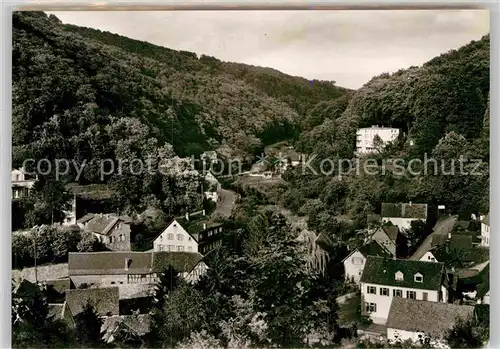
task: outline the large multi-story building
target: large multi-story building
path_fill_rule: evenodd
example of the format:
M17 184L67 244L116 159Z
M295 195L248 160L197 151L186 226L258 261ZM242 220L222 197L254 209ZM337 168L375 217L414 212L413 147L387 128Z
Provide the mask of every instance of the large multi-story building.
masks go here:
M384 146L393 141L398 137L400 133L400 129L385 127L373 126L368 128L361 128L357 130L356 137L356 150L358 154L367 154L376 151L378 146ZM376 137L381 141L381 144L377 144Z
M372 256L368 256L363 271L360 282L361 284L361 294L362 310L363 314L369 316L374 323L383 325L386 323L393 298L397 297L434 302L442 302L446 303L448 300L448 280L443 263L432 263L419 261L401 260Z

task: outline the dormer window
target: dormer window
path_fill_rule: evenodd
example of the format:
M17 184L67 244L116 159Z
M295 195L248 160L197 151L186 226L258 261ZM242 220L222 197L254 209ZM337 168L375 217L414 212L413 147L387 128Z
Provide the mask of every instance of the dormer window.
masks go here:
M404 276L402 272L399 271L395 273L395 280L398 281L402 281L404 280Z
M414 275L414 281L420 283L424 282L423 281L423 275L419 273L418 273Z

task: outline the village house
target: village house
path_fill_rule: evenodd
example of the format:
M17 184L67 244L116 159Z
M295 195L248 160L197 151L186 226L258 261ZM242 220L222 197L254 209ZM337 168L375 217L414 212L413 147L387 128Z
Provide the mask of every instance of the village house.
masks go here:
M485 247L489 247L490 243L490 231L489 214L487 215L481 219L481 246Z
M165 228L166 229L156 237L153 242L153 247L154 251L186 252L198 252L198 245L197 238L186 231L182 225L175 219Z
M378 256L390 258L393 256L389 252L376 241L372 241L351 252L342 262L344 266L345 274L345 278L347 282L351 282L359 284L360 279L368 256Z
M397 226L391 226L385 225L377 228L373 234L369 238L370 240L375 241L386 250L389 252L392 257L397 257L398 253L397 248L401 243L401 239L402 237Z
M94 287L114 286L125 287L130 284L152 284L158 281L157 274L162 272L170 266L177 270L184 279L189 282L195 282L205 273L208 268L202 259L202 255L198 253L178 252L156 252L148 251L146 252L95 252L69 253L68 264L68 273L71 280L75 287L79 287L83 286Z
M381 141L380 146L384 146L393 141L398 137L400 133L400 129L387 127L380 127L374 125L368 128L361 128L357 130L356 135L356 152L359 154L367 154L375 152L377 149L377 145L374 141L375 137L378 137Z
M199 252L205 254L217 247L221 245L223 227L222 223L212 221L204 216L193 219L192 216L186 215L186 217L175 219L168 225L166 229L155 238L153 244L154 251L189 252Z
M211 200L217 204L218 200L219 194L222 188L220 183L213 174L209 171L207 173L205 177L205 181L207 184L207 188L205 188L204 193L206 199Z
M403 232L411 228L411 222L419 220L425 222L427 218L428 213L428 209L427 204L415 204L411 203L400 203L396 204L392 203L382 203L381 212L382 222L391 222L395 226L396 226Z
M21 199L27 197L35 184L37 180L37 175L31 175L27 174L24 168L19 169L13 169L11 172L12 199Z
M362 313L370 317L374 323L384 325L387 320L392 299L396 297L423 300L434 302L448 302L448 289L447 291L448 280L443 263L432 263L416 261L392 259L382 257L368 256L364 268L360 281L361 289Z
M78 220L77 223L84 231L94 234L101 243L111 250L118 251L131 251L130 239L132 218L125 216L117 216L113 214L93 214L91 217L87 215Z
M386 325L387 329L387 338L390 343L401 342L410 340L416 343L427 344L434 342L442 341L448 330L452 328L458 318L462 319L466 319L473 316L474 310L473 306L434 302L404 298L394 298L392 301Z

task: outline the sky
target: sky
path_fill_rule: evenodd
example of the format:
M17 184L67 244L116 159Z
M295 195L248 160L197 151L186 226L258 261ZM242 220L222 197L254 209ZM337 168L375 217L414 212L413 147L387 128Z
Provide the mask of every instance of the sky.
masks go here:
M359 88L374 76L386 72L392 72L415 65L420 65L434 57L478 39L489 32L489 12L484 10L387 10L321 11L87 11L46 12L54 14L63 22L107 31L169 48L213 56L221 60L274 68L288 74L312 79L336 81L336 85L351 88Z

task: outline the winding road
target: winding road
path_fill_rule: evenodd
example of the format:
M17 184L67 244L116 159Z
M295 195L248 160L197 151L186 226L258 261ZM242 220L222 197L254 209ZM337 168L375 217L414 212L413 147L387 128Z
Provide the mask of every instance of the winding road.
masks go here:
M230 217L238 196L235 192L225 189L221 189L218 197L217 208L215 209L214 214L219 214L227 218Z

